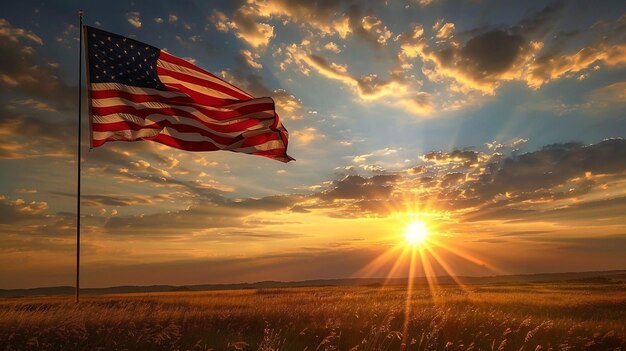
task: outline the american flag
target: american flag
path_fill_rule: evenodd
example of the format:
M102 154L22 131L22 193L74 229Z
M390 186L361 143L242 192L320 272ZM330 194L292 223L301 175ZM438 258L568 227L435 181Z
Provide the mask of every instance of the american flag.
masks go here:
M287 155L288 134L275 110L274 102L270 97L257 98L191 63L145 43L91 27L85 25L84 32L87 57L91 137L91 147L98 147L110 141L129 141L150 140L183 150L194 151L207 151L224 150L264 156L284 162L294 159Z

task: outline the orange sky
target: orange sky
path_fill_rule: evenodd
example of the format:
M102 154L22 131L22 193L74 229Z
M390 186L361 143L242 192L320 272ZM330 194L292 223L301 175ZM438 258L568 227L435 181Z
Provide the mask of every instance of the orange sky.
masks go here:
M407 276L408 259L400 259L406 226L414 220L423 220L430 232L422 263L415 273L479 275L626 269L626 94L626 5L616 1L554 3L547 1L507 4L495 1L453 3L446 0L390 2L329 1L325 2L272 0L184 5L140 1L113 9L94 3L85 8L86 23L168 50L259 96L272 96L290 136L289 153L298 161L284 164L264 158L226 152L191 153L149 142L111 143L88 152L88 139L83 139L82 257L84 286L224 283L325 278ZM22 2L0 14L0 141L0 289L73 284L75 237L75 153L78 31L73 7Z

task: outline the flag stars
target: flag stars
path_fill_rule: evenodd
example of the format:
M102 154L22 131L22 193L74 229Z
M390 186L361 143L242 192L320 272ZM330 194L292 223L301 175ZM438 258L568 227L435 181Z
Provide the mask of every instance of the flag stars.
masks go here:
M155 62L158 58L159 50L151 46L135 42L130 39L106 33L102 33L98 31L91 32L88 53L91 57L90 64L91 76L94 82L108 82L160 89L164 88L157 75Z

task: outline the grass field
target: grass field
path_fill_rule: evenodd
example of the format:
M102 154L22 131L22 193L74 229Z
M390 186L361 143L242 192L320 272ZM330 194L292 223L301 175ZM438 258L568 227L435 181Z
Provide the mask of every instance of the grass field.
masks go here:
M77 307L71 297L25 297L0 300L0 347L5 350L317 350L626 350L626 288L624 284L543 283L538 284L469 286L462 289L456 286L440 287L433 293L426 287L417 287L411 295L410 312L406 319L407 294L405 287L328 287L271 289L85 296Z

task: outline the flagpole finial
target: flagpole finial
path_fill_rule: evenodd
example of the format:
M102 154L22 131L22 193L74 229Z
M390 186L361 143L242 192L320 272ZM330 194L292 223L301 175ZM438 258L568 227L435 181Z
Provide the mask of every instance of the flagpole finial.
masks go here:
M83 18L84 12L81 8L78 12L78 14L81 18L82 16Z

